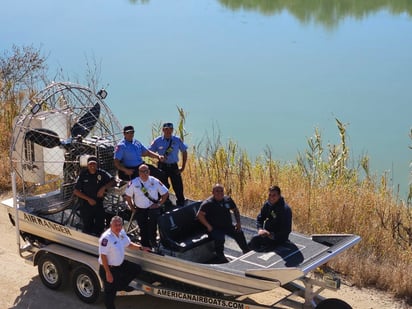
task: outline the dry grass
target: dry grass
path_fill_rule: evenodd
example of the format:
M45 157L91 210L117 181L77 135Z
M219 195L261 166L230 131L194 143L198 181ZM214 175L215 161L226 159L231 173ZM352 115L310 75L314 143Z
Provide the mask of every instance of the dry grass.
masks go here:
M211 186L215 183L222 183L241 209L243 214L254 217L267 197L267 190L270 185L277 184L281 187L283 195L292 208L294 230L307 234L320 233L348 233L360 235L362 239L360 243L342 255L331 261L328 265L351 280L353 284L361 287L372 286L392 293L412 304L412 282L409 277L412 270L412 211L404 202L396 200L384 181L372 181L370 177L360 177L360 172L355 169L349 169L346 165L348 153L341 145L333 146L334 156L329 156L326 160L318 155L316 164L310 160L311 166L320 166L314 173L307 173L302 161L296 163L282 164L273 160L269 152L252 163L233 141L225 145L219 145L218 138L215 144L209 142L202 151L193 148L184 175L186 194L196 199L202 199L211 194ZM345 164L335 164L339 159ZM333 162L327 161L333 157Z

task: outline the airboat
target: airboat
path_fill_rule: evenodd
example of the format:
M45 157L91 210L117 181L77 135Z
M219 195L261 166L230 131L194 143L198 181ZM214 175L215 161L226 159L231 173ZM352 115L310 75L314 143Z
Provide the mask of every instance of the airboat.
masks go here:
M0 203L7 209L11 223L16 227L17 240L20 254L26 261L38 266L40 278L48 288L57 289L70 280L78 297L89 304L96 301L102 289L102 283L97 274L98 238L82 232L77 200L73 195L74 185L80 170L85 167L89 155L97 156L100 167L115 175L116 171L113 162L114 148L123 135L120 124L105 102L107 92L103 89L96 92L87 87L67 82L54 82L29 100L15 121L10 152L12 171L13 197ZM227 239L224 249L229 261L222 264L215 263L214 246L205 229L196 219L196 213L202 201L189 200L184 207L169 209L158 219L159 243L153 252L127 252L127 259L142 266L143 274L133 281L133 286L137 292L163 298L220 308L276 308L280 303L300 308L350 308L349 304L337 299L323 299L319 293L326 288L339 289L340 281L337 276L314 276L315 271L332 259L360 241L360 237L352 234L333 234L305 235L293 232L289 242L270 252L250 252L243 254L233 240ZM123 199L124 185L120 181L105 197L104 206L108 217L118 214L124 217L126 231L133 240L138 241L139 236L137 224L127 214L126 205ZM242 217L242 227L248 240L256 231L254 218ZM253 296L272 291L272 304L262 304ZM292 300L293 296L301 296L302 302Z

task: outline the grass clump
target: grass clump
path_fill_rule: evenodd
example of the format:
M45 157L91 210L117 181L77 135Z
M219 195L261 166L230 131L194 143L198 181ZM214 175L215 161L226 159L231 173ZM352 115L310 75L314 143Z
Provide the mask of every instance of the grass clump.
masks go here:
M368 169L368 157L361 158L357 169L348 166L350 152L346 144L346 126L336 118L340 141L335 145L324 146L320 132L316 129L314 136L308 139L308 148L304 154L299 154L296 162L282 163L273 159L270 149L266 149L263 155L252 161L244 151L233 141L222 144L219 137L196 146L192 147L184 175L186 194L196 199L203 199L211 194L211 186L215 183L222 183L245 215L255 217L266 198L269 186L276 184L281 187L283 196L293 209L293 230L306 234L327 233L347 233L360 235L362 239L358 245L329 262L328 265L351 280L358 287L375 287L392 293L412 304L412 283L409 279L412 268L412 213L409 203L396 200L384 177L374 180Z

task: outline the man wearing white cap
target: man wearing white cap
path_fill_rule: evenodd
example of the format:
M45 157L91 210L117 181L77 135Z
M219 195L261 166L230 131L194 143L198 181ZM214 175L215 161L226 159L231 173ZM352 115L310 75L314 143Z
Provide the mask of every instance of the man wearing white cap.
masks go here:
M87 161L87 168L81 171L74 188L74 193L80 200L81 205L80 208L80 213L83 223L83 232L98 236L103 232L105 225L105 214L103 206L103 198L107 189L115 185L115 179L109 173L102 169L98 169L97 164L97 158L94 156L90 156Z

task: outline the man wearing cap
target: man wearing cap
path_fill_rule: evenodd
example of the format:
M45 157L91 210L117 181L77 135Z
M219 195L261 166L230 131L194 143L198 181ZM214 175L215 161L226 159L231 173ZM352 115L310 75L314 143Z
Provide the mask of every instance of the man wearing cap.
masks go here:
M170 186L168 181L169 177L176 196L176 206L183 206L185 201L183 183L181 174L185 168L187 160L187 145L178 137L172 134L173 132L173 123L163 123L163 136L158 137L153 140L149 148L152 151L164 156L164 160L158 163L158 168L164 172L164 178L162 180L168 189ZM179 157L179 150L182 155L182 164L180 169L178 165Z
M138 176L138 167L144 163L142 157L147 156L158 159L160 161L164 160L163 156L162 156L148 149L141 143L138 140L134 139L134 130L133 126L129 125L124 127L123 131L124 137L117 145L115 149L114 156L114 164L118 171L120 179L128 181ZM154 176L158 176L154 172Z
M83 232L98 236L102 233L105 227L105 212L103 206L103 198L107 189L115 185L115 180L109 173L102 169L98 169L97 164L97 158L94 156L90 156L87 160L87 168L81 171L75 185L73 194L80 198L80 214L83 221Z

